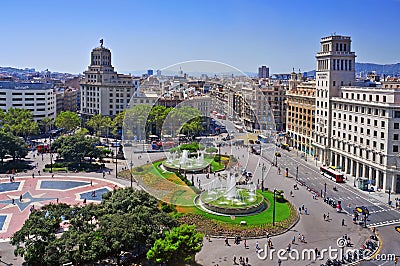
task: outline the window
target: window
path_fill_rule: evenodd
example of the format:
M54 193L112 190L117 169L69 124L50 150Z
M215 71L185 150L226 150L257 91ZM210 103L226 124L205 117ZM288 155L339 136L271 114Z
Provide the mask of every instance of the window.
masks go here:
M374 137L377 137L377 131L374 131Z
M364 119L365 118L361 117L361 123L364 124Z
M400 118L400 111L395 111L394 114L394 118Z
M394 123L394 129L399 129L399 123Z
M377 127L378 125L378 121L376 120L374 120L374 126Z
M399 134L394 134L393 136L393 140L399 140Z
M393 152L398 152L399 151L398 146L399 145L393 145Z
M386 103L386 96L383 96L383 102Z
M333 86L336 86L336 81L333 81ZM347 96L346 95L346 97L347 97Z
M373 148L376 148L377 146L377 142L375 141L373 141Z
M385 126L385 121L381 121L381 127L384 128Z
M384 144L382 142L380 145L380 149L383 150L384 150Z
M381 132L381 138L384 139L384 132Z

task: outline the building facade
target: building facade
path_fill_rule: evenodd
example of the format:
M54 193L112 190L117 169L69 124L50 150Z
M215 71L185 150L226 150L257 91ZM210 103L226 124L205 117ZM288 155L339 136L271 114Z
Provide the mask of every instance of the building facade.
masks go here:
M91 53L91 63L88 68L84 73L84 76L80 82L81 90L81 114L85 117L89 117L96 114L101 114L107 116L114 116L128 107L129 101L139 86L139 79L135 79L130 75L118 74L114 69L111 63L111 51L103 46L102 40L99 47L93 49Z
M385 88L384 86L376 88L370 87L350 87L346 86L341 88L341 93L340 97L332 97L332 118L333 116L332 129L331 164L343 169L348 174L354 176L356 180L363 179L368 179L370 184L386 191L387 190L398 193L400 192L400 156L399 150L400 144L400 86L393 88Z
M269 76L269 69L268 67L263 65L264 66L259 67L258 70L258 78L268 78Z
M47 117L50 118L55 119L56 115L56 99L53 90L53 85L49 83L25 83L9 81L0 81L0 108L6 111L10 108L29 109L33 114L33 119L37 122Z
M304 81L301 74L297 74L293 72L289 84L289 88L286 93L287 111L287 119L286 126L287 130L286 143L304 153L314 156L315 153L313 144L314 138L315 125L316 89L316 85L315 81Z
M351 51L351 38L347 36L335 36L325 37L321 39L321 49L316 56L317 61L316 76L316 104L315 127L315 135L314 146L316 159L325 164L329 164L330 160L331 132L330 125L332 125L331 108L331 97L339 97L339 90L341 86L352 86L355 82L355 53Z

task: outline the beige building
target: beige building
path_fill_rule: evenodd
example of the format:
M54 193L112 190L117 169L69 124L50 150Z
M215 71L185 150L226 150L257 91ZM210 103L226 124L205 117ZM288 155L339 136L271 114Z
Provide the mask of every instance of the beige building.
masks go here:
M295 148L304 153L314 156L314 148L312 144L314 140L315 120L316 84L314 80L310 81L303 81L301 74L292 73L289 83L289 89L286 93L287 109L287 121L286 125L287 129L287 144Z
M87 117L97 114L101 114L107 116L114 116L128 107L129 102L131 98L137 90L139 86L139 79L135 79L130 75L118 74L114 69L111 63L111 51L103 46L102 39L99 47L93 49L91 53L91 62L80 83L81 89L81 106L80 110L83 116Z

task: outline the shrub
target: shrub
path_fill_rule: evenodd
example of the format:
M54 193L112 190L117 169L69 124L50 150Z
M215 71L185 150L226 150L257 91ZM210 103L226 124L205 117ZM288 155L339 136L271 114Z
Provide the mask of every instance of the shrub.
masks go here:
M145 169L141 166L137 166L139 167L136 167L136 171L139 172L143 172L144 170Z
M174 205L166 203L167 202L162 202L161 205L161 210L164 212L169 213L173 212L177 212L177 211Z

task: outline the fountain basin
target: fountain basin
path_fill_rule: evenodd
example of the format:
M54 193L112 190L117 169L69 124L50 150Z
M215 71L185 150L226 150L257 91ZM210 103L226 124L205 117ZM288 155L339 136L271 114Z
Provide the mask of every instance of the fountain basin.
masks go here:
M252 194L249 190L243 189L237 189L238 195L243 195L242 198L230 198L222 193L219 189L214 190L216 191L211 190L202 192L199 198L203 207L213 212L222 214L227 215L240 215L253 214L265 210L268 206L263 196L258 194Z

